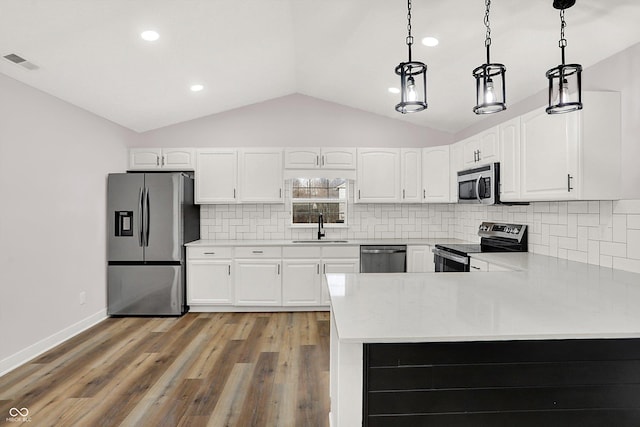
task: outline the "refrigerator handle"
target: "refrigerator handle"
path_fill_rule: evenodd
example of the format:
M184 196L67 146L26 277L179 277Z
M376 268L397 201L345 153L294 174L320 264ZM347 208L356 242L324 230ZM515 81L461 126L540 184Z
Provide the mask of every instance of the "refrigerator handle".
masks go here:
M140 210L139 221L139 236L138 234L139 240L139 246L143 247L143 232L144 226L143 219L144 211L143 196L144 192L142 186L139 190L139 206Z
M144 223L145 227L145 246L149 247L149 230L150 214L149 209L150 211L149 204L149 189L145 187L145 199L144 197L145 207L144 211L145 213L145 218Z

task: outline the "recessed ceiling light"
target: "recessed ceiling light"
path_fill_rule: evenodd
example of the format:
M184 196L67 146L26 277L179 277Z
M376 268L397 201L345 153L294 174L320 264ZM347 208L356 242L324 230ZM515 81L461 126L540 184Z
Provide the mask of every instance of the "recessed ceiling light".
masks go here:
M389 89L388 87L388 91L393 94L398 94L400 93L400 89L394 87L390 87Z
M159 39L159 33L153 30L146 30L148 31L143 31L140 35L140 36L143 40L150 41L155 41Z
M193 92L198 92L203 90L204 88L205 87L201 84L194 84L190 86L190 90Z
M422 40L422 44L429 47L434 47L438 45L439 44L439 40L437 38L429 36L430 37L424 37Z

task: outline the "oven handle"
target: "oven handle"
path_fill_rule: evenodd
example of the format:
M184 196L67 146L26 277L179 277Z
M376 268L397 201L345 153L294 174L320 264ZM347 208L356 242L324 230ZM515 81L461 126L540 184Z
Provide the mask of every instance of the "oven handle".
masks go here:
M436 248L435 248L431 251L433 252L435 256L437 256L453 261L457 262L464 265L468 265L469 263L469 258L453 254L447 251Z
M482 175L480 174L477 179L476 182L476 197L479 203L482 203L482 201L480 193L480 182L482 178Z

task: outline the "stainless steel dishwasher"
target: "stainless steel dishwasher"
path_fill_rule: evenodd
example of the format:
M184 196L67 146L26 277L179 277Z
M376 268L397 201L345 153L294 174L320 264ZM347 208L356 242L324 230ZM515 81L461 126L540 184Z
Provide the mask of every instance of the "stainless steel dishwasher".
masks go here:
M360 273L389 273L406 272L406 245L396 245L390 246L384 245L360 245Z

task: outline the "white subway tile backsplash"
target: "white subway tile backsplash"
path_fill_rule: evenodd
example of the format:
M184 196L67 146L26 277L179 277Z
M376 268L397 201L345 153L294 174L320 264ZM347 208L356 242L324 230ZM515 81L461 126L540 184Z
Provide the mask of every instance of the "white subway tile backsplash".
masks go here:
M529 228L529 248L531 252L608 267L640 272L640 200L618 201L534 202L527 206L486 206L455 204L360 204L348 203L348 228L325 228L328 239L412 238L455 238L478 243L477 228L481 221L499 221L528 224ZM313 228L291 228L290 223L290 188L285 188L286 200L284 204L201 205L201 238L206 239L265 239L270 240L293 239L313 239L317 230ZM353 195L353 182L349 190Z

